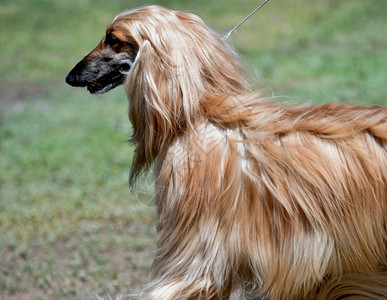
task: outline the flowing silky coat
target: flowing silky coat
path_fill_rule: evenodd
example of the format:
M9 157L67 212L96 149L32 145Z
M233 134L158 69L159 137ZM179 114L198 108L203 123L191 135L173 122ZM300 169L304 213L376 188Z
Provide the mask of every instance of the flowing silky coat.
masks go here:
M207 27L200 18L192 14L173 11L157 5L120 13L108 28L99 45L73 68L65 80L73 86L86 86L91 93L102 93L124 83L129 101L129 118L133 126L132 144L136 147L130 179L131 186L140 174L153 165L155 169L155 199L158 214L156 251L149 284L141 295L140 299L228 299L234 288L242 288L246 297L254 299L387 299L387 211L387 108L328 104L301 108L281 103L251 91L236 53L219 35Z

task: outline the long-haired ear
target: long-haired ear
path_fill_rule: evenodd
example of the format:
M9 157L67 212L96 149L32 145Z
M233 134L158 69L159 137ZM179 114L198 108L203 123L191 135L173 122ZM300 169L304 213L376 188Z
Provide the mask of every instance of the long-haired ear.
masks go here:
M157 125L154 130L160 134L166 134L171 130L175 132L180 130L186 126L191 124L191 119L199 106L200 96L197 92L198 84L194 85L189 75L189 67L184 63L177 60L168 53L154 45L151 41L145 40L141 46L138 61L133 71L133 73L127 85L127 93L131 102L130 108L135 111L140 107L146 108L146 110L141 110L142 114L147 113L148 121L152 121L152 125ZM141 103L136 102L141 100Z
M126 90L129 100L129 116L133 129L132 135L130 142L136 146L132 163L129 181L129 187L133 192L134 185L137 178L140 174L142 170L149 168L153 157L153 151L145 141L151 141L153 136L149 136L154 132L153 128L154 122L148 122L153 119L149 114L148 106L145 101L151 102L144 92L147 87L147 81L154 82L150 75L146 75L150 71L146 71L147 67L146 60L151 57L152 48L149 41L145 41L140 47L134 64L128 75L128 79L126 85ZM141 129L148 125L151 130L142 131Z
M145 118L148 122L148 126L156 126L151 129L160 134L165 134L164 130L175 128L177 124L174 124L179 117L179 111L177 106L179 101L179 91L176 83L174 79L174 73L168 63L160 55L151 42L146 40L140 48L136 64L133 69L133 71L127 84L127 94L130 100L130 110L134 113L129 116L134 127L137 127L137 117L141 117L141 121ZM142 116L137 116L138 112Z
M183 101L183 94L179 78L183 74L177 75L177 70L167 58L146 39L141 46L126 85L126 89L129 100L129 118L133 127L133 132L131 141L136 147L130 179L131 186L141 171L149 168L157 154L169 143L173 136L177 134L192 124L191 117L199 104L198 101Z

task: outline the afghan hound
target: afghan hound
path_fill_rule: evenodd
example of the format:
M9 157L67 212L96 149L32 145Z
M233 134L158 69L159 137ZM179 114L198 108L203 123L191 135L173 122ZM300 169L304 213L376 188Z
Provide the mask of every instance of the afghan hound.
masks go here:
M250 299L387 299L387 108L327 104L320 106L299 106L287 104L253 91L248 82L237 54L217 33L207 27L199 17L190 13L178 12L158 6L150 6L118 14L98 45L72 69L66 78L68 84L87 88L91 94L104 93L124 83L129 101L129 118L133 127L132 141L135 149L129 182L132 187L142 173L153 167L155 171L155 201L158 213L156 250L149 284L140 295L140 299L228 299L234 289L241 289L245 297Z

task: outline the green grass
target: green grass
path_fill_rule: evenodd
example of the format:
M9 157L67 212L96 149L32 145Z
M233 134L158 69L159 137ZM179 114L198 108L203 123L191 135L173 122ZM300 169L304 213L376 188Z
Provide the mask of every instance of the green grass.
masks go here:
M150 203L151 188L145 184L143 190L133 195L128 190L128 175L133 149L126 144L132 130L127 117L127 102L122 88L97 98L84 91L65 86L64 77L70 68L97 44L103 32L116 13L125 9L144 5L143 1L63 0L58 1L40 0L8 1L1 0L0 8L0 121L0 299L91 299L95 293L135 293L147 280L155 238L155 210ZM245 60L253 79L260 86L268 86L277 95L288 95L291 99L321 103L331 101L370 105L387 105L387 18L387 2L383 0L358 1L346 0L342 1L272 0L229 39ZM172 8L195 12L216 30L231 28L259 4L255 1L249 0L178 1L154 1Z

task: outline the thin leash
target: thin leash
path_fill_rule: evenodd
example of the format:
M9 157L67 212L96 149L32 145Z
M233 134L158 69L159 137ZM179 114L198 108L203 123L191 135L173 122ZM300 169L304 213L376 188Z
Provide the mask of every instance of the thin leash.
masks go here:
M223 40L227 40L231 34L235 31L246 21L262 7L270 0L266 0L252 12L244 19L232 29L223 37Z

